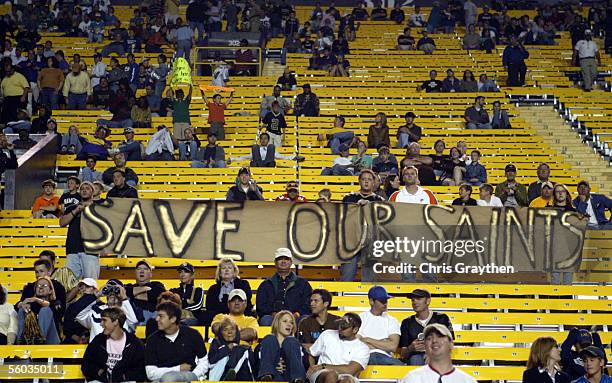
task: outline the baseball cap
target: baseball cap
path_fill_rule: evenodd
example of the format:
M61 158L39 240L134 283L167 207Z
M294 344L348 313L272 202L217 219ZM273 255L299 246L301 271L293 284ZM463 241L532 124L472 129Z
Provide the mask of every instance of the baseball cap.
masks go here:
M229 293L228 298L228 302L232 300L235 297L239 297L244 301L248 300L247 299L246 293L241 289L234 289Z
M552 183L553 182L547 181L542 183L541 188L547 187L551 189L555 188L554 187Z
M136 268L137 268L141 265L145 265L151 270L154 268L145 260L143 259L137 262L139 263L136 264Z
M92 287L97 289L98 288L97 281L91 278L85 278L78 282L87 286Z
M345 313L344 316L336 320L337 323L340 328L346 328L350 327L354 328L358 328L360 327L362 323L361 319L358 314L352 313Z
M282 257L292 259L292 255L291 251L287 248L279 248L275 251L274 258L275 260Z
M516 165L511 164L507 164L505 168L505 172L516 172L517 170L515 166Z
M585 329L581 329L578 334L576 342L582 345L592 345L592 337L589 331Z
M428 336L431 332L435 332L442 336L444 336L448 337L451 342L453 339L452 335L449 329L445 326L441 324L435 323L437 324L431 324L426 327L425 328L423 332L425 338L429 337Z
M133 127L127 127L125 128L124 129L124 134L129 133L134 133L134 131Z
M177 271L185 270L186 271L193 274L194 272L194 266L189 263L185 262L183 263L177 267Z
M250 174L250 172L248 168L246 167L242 167L241 169L240 167L240 171L239 169L238 175L246 174Z
M52 185L50 186L56 187L56 183L51 179L46 179L48 180L44 180L41 185L43 186L43 187L47 185Z
M427 298L431 298L431 296L428 290L422 289L415 289L410 293L409 292L408 297L411 298L423 298L423 297Z
M580 351L579 355L582 359L586 356L596 357L600 358L604 361L606 359L605 355L602 349L598 347L594 346L588 346Z
M382 286L377 285L370 288L368 292L368 298L374 300L385 301L392 297L387 293L386 289Z
M348 151L349 149L349 147L345 144L341 144L340 146L339 144L338 150L339 152Z
M292 181L288 183L286 189L287 191L292 190L298 190L299 188L297 182L293 181Z

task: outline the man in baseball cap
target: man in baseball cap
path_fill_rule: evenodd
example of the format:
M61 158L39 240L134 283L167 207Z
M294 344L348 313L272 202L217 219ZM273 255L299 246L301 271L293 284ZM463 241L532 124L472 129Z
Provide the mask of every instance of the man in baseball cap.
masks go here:
M56 183L52 179L48 179L42 182L43 193L38 197L36 198L32 207L32 218L58 218L60 215L60 209L59 196L55 194Z
M370 355L369 364L376 365L404 365L401 361L392 357L399 344L400 336L400 328L398 320L387 313L387 303L391 297L383 286L377 285L370 288L368 294L370 310L359 314L362 322L359 332L359 339L370 347Z
M204 293L201 287L195 287L194 283L195 277L195 270L192 264L184 262L177 267L179 275L180 284L178 288L173 288L169 290L181 297L181 304L183 311L181 322L187 325L197 325L203 317L202 309L204 305ZM185 310L192 314L189 317Z
M573 383L589 383L593 382L600 383L612 383L612 378L608 375L603 375L603 370L606 365L606 356L604 352L601 348L594 346L589 346L580 351L579 355L583 362L586 373Z
M468 374L453 366L451 356L453 345L453 337L451 332L446 326L437 323L431 324L424 328L423 334L428 364L424 366L412 371L401 380L402 383L441 382L476 383L476 380Z
M153 274L153 269L150 263L146 259L142 259L137 262L135 270L135 283L125 285L127 297L131 299L134 303L141 311L137 310L139 315L138 319L140 325L144 325L150 319L155 318L156 314L157 299L166 289L164 285L158 281L151 281Z
M541 196L537 197L530 203L529 207L536 208L543 208L548 206L551 201L553 192L554 186L551 181L546 181L541 184Z
M575 327L569 331L568 336L561 346L561 363L564 367L564 371L569 375L572 381L578 379L587 373L585 366L581 359L581 352L586 349L593 346L600 349L604 349L600 337L596 331L592 333L585 329L579 329Z
M255 317L245 315L248 300L247 295L243 289L232 289L228 295L228 304L229 314L218 313L213 319L211 323L212 331L216 334L219 329L219 325L224 318L228 316L236 322L240 331L240 336L241 344L245 345L249 345L254 341L258 339L258 334L259 326Z
M261 283L257 291L256 300L256 308L259 319L259 324L263 326L271 326L274 315L281 310L288 310L293 313L298 318L301 316L310 314L310 297L312 292L312 288L307 280L302 277L298 276L292 271L293 257L291 250L287 248L278 248L274 254L274 260L276 268L276 273Z
M276 201L281 201L302 202L307 202L307 199L299 194L299 187L297 181L290 181L286 187L286 193L276 198Z
M505 168L506 181L498 184L495 190L495 194L502 202L506 207L528 207L528 198L527 189L524 185L519 183L516 179L517 168L512 164L508 164Z

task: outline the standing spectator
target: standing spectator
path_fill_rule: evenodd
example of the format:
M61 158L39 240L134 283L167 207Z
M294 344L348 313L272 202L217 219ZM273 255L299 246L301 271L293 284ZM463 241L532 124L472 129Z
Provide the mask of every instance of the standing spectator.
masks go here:
M59 205L62 212L64 212L70 207L74 205L78 205L81 200L80 195L78 191L81 181L78 177L74 176L69 176L67 180L67 184L68 190L62 194L59 200Z
M579 40L574 47L573 57L573 61L579 64L582 72L583 86L584 90L588 92L592 90L593 84L597 79L598 74L597 65L601 65L601 57L596 43L592 38L592 31L588 29L585 30L584 39Z
M243 166L238 173L238 182L228 190L226 197L226 201L234 201L257 200L264 200L263 191L257 184L255 180L251 176L249 169Z
M186 382L202 379L206 372L208 365L204 340L197 330L180 324L181 316L181 308L173 302L165 302L158 306L156 319L159 330L152 334L147 340L145 352L145 363L146 375L149 380L175 382Z
M1 91L3 96L2 111L0 118L0 123L6 124L11 121L15 121L17 117L17 111L25 105L30 89L29 83L23 75L15 71L15 68L9 63L5 61L4 64L4 69L5 75L0 84Z
M477 22L477 17L478 9L475 3L471 0L466 0L463 6L465 19L464 17L465 25L468 26L473 25Z
M193 87L190 83L189 86L189 90L186 98L182 89L177 89L175 93L169 89L168 94L172 103L172 110L173 134L176 139L180 141L185 139L184 131L190 127L191 122L189 112Z
M402 169L402 178L406 187L394 193L388 200L392 202L410 203L425 204L438 204L436 197L430 190L422 188L417 185L419 174L419 172L417 168L413 166L409 166Z
M180 283L179 287L170 289L171 292L179 295L182 303L182 314L181 323L188 325L197 325L201 320L204 300L204 293L201 287L195 287L194 283L195 277L195 271L194 266L187 262L183 262L177 269L179 276Z
M240 42L240 48L236 51L235 56L235 66L234 64L235 75L240 76L248 76L252 75L254 67L252 64L255 60L252 50L248 48L249 43L247 39L242 39Z
M85 72L81 72L81 65L76 63L72 65L72 72L66 76L63 89L63 94L68 101L67 108L73 110L82 110L86 108L87 98L92 95L92 90L89 75Z
M262 127L265 127L267 132L270 137L272 143L275 147L280 148L283 144L285 133L287 126L284 116L281 111L280 105L278 101L272 101L272 110L266 114L262 121Z
M491 127L495 129L507 129L511 128L511 126L507 111L501 109L501 105L500 101L495 100L493 104L493 111L491 119Z
M59 65L54 56L53 56L46 59L47 67L41 70L38 77L38 86L41 91L41 96L40 103L46 106L51 110L56 110L58 107L58 98L59 92L63 89L64 77L63 71L59 69Z
M400 328L401 332L400 343L399 342L401 360L410 365L425 365L425 344L423 334L425 326L436 323L445 326L454 338L453 328L449 318L446 314L437 312L430 310L431 296L428 290L422 289L414 289L408 296L411 300L412 308L416 313L403 320Z
M167 57L163 54L158 55L158 66L153 70L152 75L155 81L155 93L158 97L162 97L163 92L166 86L166 82L167 76L170 71L170 69L167 64Z
M423 37L419 39L416 45L417 49L421 50L426 54L432 54L436 48L435 42L432 38L428 36L428 31L424 30L421 31Z
M452 205L457 206L477 206L477 201L471 197L472 191L472 186L466 183L467 184L462 184L459 188L459 198L455 199L452 203Z
M359 315L362 321L357 338L366 344L370 350L369 364L374 365L404 365L401 361L392 357L391 354L396 351L400 340L400 325L396 319L387 313L387 307L388 299L392 298L387 292L383 286L374 286L369 289L368 294L370 309L364 312Z
M139 74L140 66L135 62L135 58L133 53L128 53L127 58L127 62L122 69L126 72L126 78L133 95L139 87Z
M59 204L59 197L55 193L56 184L53 180L49 179L42 182L43 193L40 196L36 198L32 207L32 218L59 218L61 212Z
M310 314L309 300L312 292L312 288L307 280L296 275L291 269L293 257L291 251L286 248L278 248L274 254L274 258L276 269L276 273L262 282L257 291L256 298L256 307L260 325L265 326L272 325L274 316L281 311L286 310L297 317Z
M104 309L101 313L101 322L103 329L103 333L97 335L87 347L84 354L81 369L87 381L141 381L147 379L144 366L145 348L143 344L134 334L124 331L123 326L127 319L125 313L118 307Z
M490 129L491 125L487 111L484 109L485 103L485 98L482 96L476 96L473 106L469 107L465 111L464 118L466 121L466 128L471 129Z
M611 213L612 209L612 200L606 196L602 194L591 193L589 182L584 180L579 182L577 186L578 192L578 197L572 202L578 212L587 216L589 220L587 224L589 228L600 229L610 229L611 221L606 218L606 210Z
M299 94L296 99L294 107L295 112L297 116L301 116L314 117L319 116L319 100L315 93L311 93L311 87L309 84L305 84L301 87L303 88L303 93Z
M232 259L228 258L224 258L219 261L215 273L215 283L207 291L205 301L205 306L206 310L204 324L207 325L218 315L231 313L228 307L230 301L229 296L235 289L239 289L245 293L244 302L246 306L242 311L248 315L252 315L253 311L252 298L252 291L248 280L239 278L239 269Z
M585 366L579 355L585 350L594 348L603 351L603 347L601 339L597 332L590 333L587 329L580 329L573 327L569 332L567 337L561 345L561 364L564 368L564 370L569 376L572 381L578 379L587 373ZM597 353L597 350L592 350L596 353Z
M17 159L16 155L14 151L14 145L9 143L4 133L0 133L0 177L7 169L16 169L18 165Z
M148 320L156 317L156 306L159 296L166 290L164 285L160 282L151 280L153 276L153 267L145 260L141 260L136 264L135 273L135 283L125 285L126 294L128 298L132 300L135 306L138 308L137 313L139 324L145 324ZM181 318L177 318L179 322Z
M538 180L532 183L528 187L528 197L530 202L542 195L541 194L541 186L545 183L550 181L549 177L550 175L550 166L546 163L540 163L537 169ZM551 183L554 185L554 182Z
M414 12L410 17L409 20L409 26L414 27L416 27L420 28L425 26L426 25L424 13L421 13L421 9L420 7L415 5Z
M389 132L389 128L387 124L387 118L385 113L380 112L375 115L375 124L370 126L368 133L368 148L377 148L379 145L384 144L390 146Z
M506 181L498 184L495 190L495 194L502 202L507 207L525 207L529 205L528 201L527 190L525 186L516 181L516 167L512 164L508 164L505 168Z
M489 184L481 184L479 194L480 199L477 201L477 205L480 206L503 207L504 206L500 198L494 195L493 194L493 187Z
M81 169L79 176L82 182L89 181L87 182L102 181L102 173L94 169L97 163L97 158L94 156L89 156L86 160L86 166Z
M332 297L328 290L320 289L316 289L312 291L310 299L311 314L299 322L299 329L298 333L300 342L308 349L320 336L325 330L337 330L339 317L333 314L327 313L332 303Z
M451 353L453 348L453 335L446 326L438 323L427 325L423 332L425 352L428 364L412 371L401 380L402 383L411 383L432 382L441 381L443 376L447 382L466 383L476 383L476 379L452 365Z
M469 185L475 186L479 186L482 184L487 182L487 174L486 169L483 165L479 163L481 157L481 153L477 150L473 150L470 155L471 159L471 163L466 165L465 180Z
M516 36L511 36L509 45L503 51L502 63L508 74L507 85L510 86L525 86L525 78L527 69L525 61L529 56L528 52L522 45Z
M207 98L204 91L202 91L202 96L207 107L209 111L208 120L210 127L210 132L214 134L218 138L216 139L225 140L225 132L224 128L225 124L225 111L230 104L233 98L233 90L230 94L230 96L225 103L222 100L221 95L217 93L213 97L213 102L210 102Z
M107 198L138 198L138 194L136 189L126 183L126 174L123 170L116 168L113 172L113 182L114 186L107 194Z
M18 321L17 314L13 305L7 302L8 294L8 289L4 286L0 285L0 345L13 345L16 341L16 336L18 329Z
M178 17L176 23L176 45L177 57L184 57L189 63L192 46L195 46L195 39L194 30L187 25L188 24L183 24L182 18ZM167 0L172 1L174 0Z
M202 42L205 30L205 23L207 18L205 14L207 8L206 6L206 2L202 0L196 0L189 3L186 10L186 18L189 25L195 35L196 28L198 31L198 42Z

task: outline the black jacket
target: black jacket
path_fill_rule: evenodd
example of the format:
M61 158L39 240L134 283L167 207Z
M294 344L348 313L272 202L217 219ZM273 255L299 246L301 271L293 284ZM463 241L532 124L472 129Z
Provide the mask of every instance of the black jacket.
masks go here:
M12 169L16 169L18 165L16 155L14 151L15 150L9 150L9 155L8 155L3 151L5 150L0 150L0 176L6 171L4 170Z
M416 321L416 314L402 320L400 331L400 340L399 347L408 347L416 338L417 340L419 334L423 333L424 328L420 323ZM433 312L432 316L428 324L441 324L449 329L454 339L454 331L449 317L443 313ZM411 352L404 361L407 362L410 357L415 354L424 354L424 352Z
M111 189L107 194L107 198L138 198L138 194L137 190L133 187L129 185L125 184L123 188L119 188L116 186Z
M235 185L230 188L227 193L226 198L227 201L238 202L248 200L263 200L263 198L259 196L263 195L263 191L261 187L257 186L259 190L259 195L250 188L248 190L246 194L241 187Z
M111 185L113 182L113 172L115 171L116 167L113 166L105 171L104 172L102 176L102 178L103 182L107 185ZM136 173L131 168L127 167L125 169L126 178L126 182L131 180L132 182L133 180L135 184L138 184L138 177Z
M260 318L265 315L270 315L281 310L288 310L293 313L298 312L302 315L306 315L310 314L310 297L312 293L312 287L305 278L297 276L295 273L291 272L287 278L287 287L284 294L280 287L281 280L277 272L271 277L262 282L257 291L256 300L256 307L257 313Z
M206 293L205 305L207 316L211 316L211 319L216 315L220 313L227 314L229 313L227 302L228 296L224 294L221 300L219 298L221 287L221 282L218 281L208 289ZM249 281L238 278L234 278L234 289L241 289L246 293L247 299L247 306L245 311L245 315L251 315L253 310L252 297L252 292Z
M552 380L549 375L547 371L540 373L538 367L534 367L523 372L523 383L552 383ZM555 383L570 383L570 379L569 375L564 372L557 371L555 378Z
M102 382L147 381L144 358L145 356L145 349L143 343L134 335L130 333L126 333L126 342L122 357L117 363L112 371L112 375L108 376L106 363L108 358L106 347L107 337L103 332L95 337L87 347L82 362L81 369L87 380L98 380ZM99 370L104 370L103 375L98 374Z

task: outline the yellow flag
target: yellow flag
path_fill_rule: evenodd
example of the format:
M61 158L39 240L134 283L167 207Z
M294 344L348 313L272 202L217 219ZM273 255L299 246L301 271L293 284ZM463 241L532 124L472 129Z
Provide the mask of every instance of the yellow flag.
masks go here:
M172 77L171 84L173 87L180 84L192 84L191 69L188 62L182 57L178 57L174 62L172 72Z

